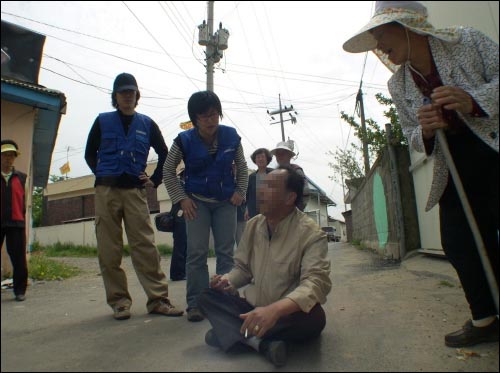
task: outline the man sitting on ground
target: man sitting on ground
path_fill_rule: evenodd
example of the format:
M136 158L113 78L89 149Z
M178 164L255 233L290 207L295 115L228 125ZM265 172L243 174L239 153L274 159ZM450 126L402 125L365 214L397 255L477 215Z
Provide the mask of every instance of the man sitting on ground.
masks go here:
M248 222L234 257L235 263L233 269L227 274L214 276L210 283L210 289L205 289L198 298L199 307L213 327L205 336L206 343L227 351L236 344L243 343L262 353L277 367L286 364L286 341L296 342L319 336L326 323L325 313L322 307L331 288L330 271L330 262L327 256L327 236L314 221L295 206L302 197L304 179L292 167L281 167L267 175L259 190L260 214ZM241 299L236 289L246 285Z

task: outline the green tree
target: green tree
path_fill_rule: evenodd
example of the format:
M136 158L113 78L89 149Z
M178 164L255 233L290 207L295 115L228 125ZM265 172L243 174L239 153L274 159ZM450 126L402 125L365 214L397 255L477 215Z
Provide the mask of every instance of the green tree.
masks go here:
M357 122L353 116L349 116L345 112L341 112L341 118L349 124L354 130L354 135L362 142L367 141L369 153L371 161L377 159L383 152L387 145L385 126L382 129L372 118L366 119L366 131L364 134L361 128L361 124ZM364 164L356 156L356 154L362 154L362 146L351 143L353 150L343 150L337 147L335 153L329 151L328 154L334 157L334 161L328 164L335 172L331 179L339 182L338 176L343 174L344 180L349 179L353 180L364 176L363 168L359 165ZM393 145L408 146L407 140L403 133L399 120L396 109L393 103L392 99L385 97L382 93L378 93L375 97L379 103L388 109L383 111L383 115L389 120L391 126Z
M343 150L337 147L337 148L334 154L331 150L326 154L334 157L334 161L327 164L332 168L334 172L333 176L329 176L330 179L340 184L341 184L343 180L350 179L350 180L361 178L365 175L364 174L360 166L360 162L356 155L356 149ZM342 181L339 177L339 176L343 179Z
M43 212L43 189L45 188L39 187L34 187L32 197L32 205L33 227L37 227L41 226L42 222ZM63 176L49 175L49 181L51 183L65 180Z
M32 200L32 206L33 226L37 227L41 226L42 221L43 197L43 188L39 187L34 187L33 191Z
M369 151L370 159L377 159L383 152L387 144L385 126L382 129L372 118L366 119L366 131L364 134L361 128L361 124L356 121L353 116L349 116L345 112L341 112L341 118L349 124L355 130L354 134L362 143L366 141ZM385 97L382 93L378 93L375 97L381 105L388 107L388 109L383 111L384 116L388 119L391 126L393 141L393 145L408 146L407 140L404 135L400 124L396 109L393 103L392 99ZM356 149L361 150L361 146L357 145L353 145Z

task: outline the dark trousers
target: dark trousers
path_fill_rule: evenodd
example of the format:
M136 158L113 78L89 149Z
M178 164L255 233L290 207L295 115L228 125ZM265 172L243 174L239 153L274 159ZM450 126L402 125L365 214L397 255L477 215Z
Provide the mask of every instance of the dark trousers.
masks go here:
M180 217L176 216L174 227L173 236L173 249L170 266L170 279L175 280L184 279L186 276L186 260L187 242L186 225L184 217Z
M498 285L499 249L498 231L499 227L499 196L498 189L499 167L498 154L468 130L466 134L448 137L449 147L459 174L478 226ZM451 263L457 272L471 310L472 316L476 320L497 314L495 305L476 245L453 181L450 176L447 187L440 201L440 212L441 238L443 249Z
M205 289L198 297L197 303L200 309L210 322L223 350L227 351L236 344L245 340L245 336L240 333L240 329L243 321L238 315L249 312L255 308L244 299L237 296L222 293L212 289ZM321 306L318 304L313 307L309 313L297 312L282 318L265 334L264 339L269 340L281 340L287 342L301 342L318 336L324 328L326 321L325 313Z
M6 236L6 246L8 254L9 254L13 269L13 289L15 295L25 294L27 286L28 274L26 255L26 241L25 228L11 227L1 227L1 242L3 246L4 239Z

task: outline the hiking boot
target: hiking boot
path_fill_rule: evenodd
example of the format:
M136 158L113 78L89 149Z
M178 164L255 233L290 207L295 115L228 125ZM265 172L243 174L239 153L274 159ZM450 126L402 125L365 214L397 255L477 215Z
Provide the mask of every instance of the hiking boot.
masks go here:
M499 321L497 317L491 324L485 327L476 327L472 325L472 320L468 320L461 329L445 336L445 345L451 347L463 347L470 346L485 342L497 342L499 339Z
M201 309L195 308L191 308L187 310L187 317L188 321L194 322L198 322L204 320L205 317L204 316L200 310Z
M214 329L211 329L207 331L205 335L205 340L206 344L212 347L221 348L221 346L219 341L213 330Z
M151 312L150 310L149 314L159 314L161 315L175 317L182 316L184 311L176 309L175 306L172 305L168 299L161 299Z
M26 298L24 294L18 294L15 296L15 300L18 301L24 301Z
M263 340L259 347L259 351L264 354L269 361L273 363L277 367L285 366L287 357L286 354L286 345L284 341L275 340L277 341L271 341Z
M119 320L125 320L130 318L131 317L131 313L130 312L129 307L125 306L118 306L114 308L114 313L113 315L114 319Z

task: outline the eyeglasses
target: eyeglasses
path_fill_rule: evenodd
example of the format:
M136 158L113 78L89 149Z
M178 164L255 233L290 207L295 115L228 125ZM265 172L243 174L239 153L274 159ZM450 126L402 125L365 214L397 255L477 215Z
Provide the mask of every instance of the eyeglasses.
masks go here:
M219 113L215 111L212 112L207 114L198 114L197 117L198 120L203 120L201 121L207 120L214 117L219 116Z

